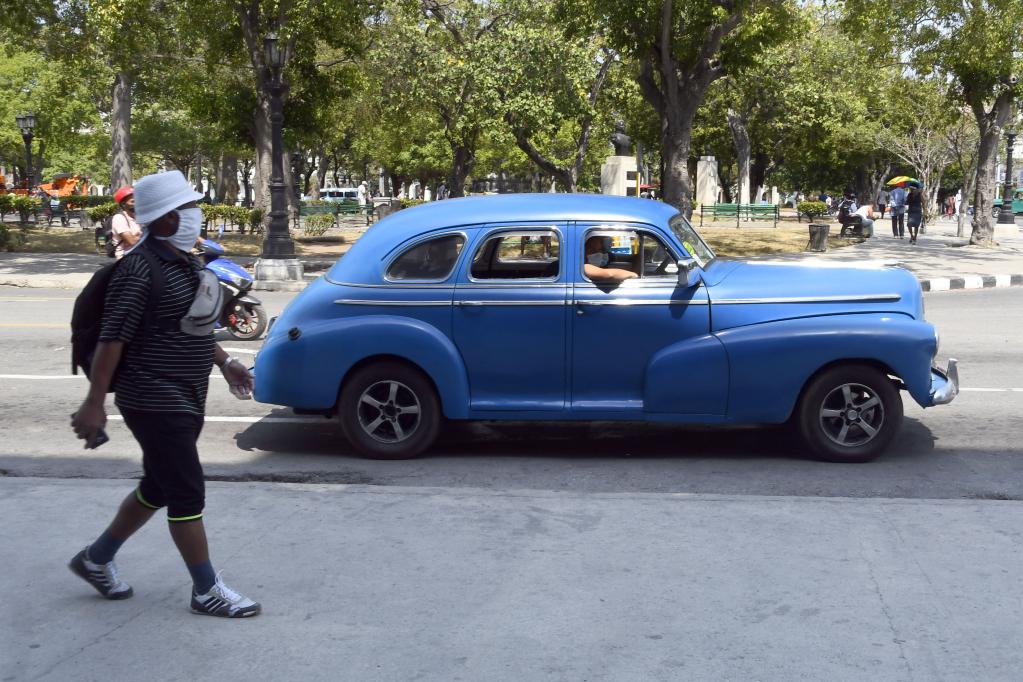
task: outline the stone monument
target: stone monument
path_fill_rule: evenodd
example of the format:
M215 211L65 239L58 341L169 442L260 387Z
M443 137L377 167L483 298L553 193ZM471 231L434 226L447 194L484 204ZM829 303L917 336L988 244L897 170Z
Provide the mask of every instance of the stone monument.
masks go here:
M712 205L718 202L720 187L717 161L713 155L703 155L698 161L697 167L696 200L702 205Z
M632 154L632 144L631 139L625 132L624 122L618 121L615 126L615 131L609 139L614 147L614 156L609 156L601 168L601 190L603 194L623 196L638 196L638 167L636 158Z

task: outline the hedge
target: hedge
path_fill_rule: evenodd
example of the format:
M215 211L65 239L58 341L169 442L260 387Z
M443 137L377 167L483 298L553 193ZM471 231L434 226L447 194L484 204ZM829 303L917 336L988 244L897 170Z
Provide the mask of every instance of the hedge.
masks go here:
M244 233L247 227L251 227L253 231L260 231L264 214L262 209L250 209L245 207L223 204L199 204L203 215L204 223L210 224L214 229L219 224L225 228L229 225L236 225L240 233Z

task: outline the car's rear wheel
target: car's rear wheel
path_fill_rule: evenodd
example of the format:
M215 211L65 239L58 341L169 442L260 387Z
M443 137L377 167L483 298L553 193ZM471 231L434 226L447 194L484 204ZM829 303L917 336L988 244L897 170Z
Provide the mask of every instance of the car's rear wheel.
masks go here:
M903 407L900 394L893 382L884 372L867 365L851 364L830 368L811 380L804 391L797 408L796 421L801 438L814 455L823 460L844 463L870 462L881 454L897 433L903 417Z
M338 418L349 442L362 454L373 459L405 459L415 457L431 446L440 431L441 413L439 400L429 379L415 368L398 362L378 362L359 369L344 382L338 407Z

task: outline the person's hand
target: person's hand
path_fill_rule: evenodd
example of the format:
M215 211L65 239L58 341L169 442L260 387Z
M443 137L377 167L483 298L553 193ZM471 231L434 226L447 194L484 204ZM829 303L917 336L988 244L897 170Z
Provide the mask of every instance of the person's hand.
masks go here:
M247 368L237 361L232 359L221 368L221 372L228 383L232 393L241 399L246 399L250 398L254 385L254 378Z
M86 400L72 416L71 425L78 438L91 442L99 431L104 428L107 420L103 404L93 404Z

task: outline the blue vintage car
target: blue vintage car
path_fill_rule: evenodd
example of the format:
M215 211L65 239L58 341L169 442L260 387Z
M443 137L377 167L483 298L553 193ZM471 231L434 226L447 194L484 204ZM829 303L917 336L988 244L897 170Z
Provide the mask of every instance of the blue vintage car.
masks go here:
M950 402L959 391L955 360L943 371L931 366L939 345L936 329L925 320L921 289L913 275L900 268L871 269L719 259L677 209L657 201L603 196L542 194L470 198L437 202L398 212L374 225L331 270L298 295L276 322L257 357L255 397L261 402L289 406L299 413L336 415L354 448L375 458L408 458L424 452L435 439L444 420L634 420L710 424L790 424L815 456L837 462L868 461L881 453L895 435L903 416L900 389L924 407Z

